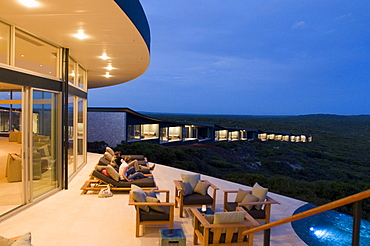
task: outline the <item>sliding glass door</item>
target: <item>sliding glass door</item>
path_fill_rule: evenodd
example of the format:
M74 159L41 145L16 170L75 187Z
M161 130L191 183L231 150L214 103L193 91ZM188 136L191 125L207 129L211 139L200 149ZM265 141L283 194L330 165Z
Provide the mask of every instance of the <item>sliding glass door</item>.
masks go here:
M58 132L60 121L58 121L58 103L58 93L38 90L34 89L32 93L32 131L33 133L31 138L32 162L32 195L33 199L45 194L45 193L58 187L57 147L58 143Z

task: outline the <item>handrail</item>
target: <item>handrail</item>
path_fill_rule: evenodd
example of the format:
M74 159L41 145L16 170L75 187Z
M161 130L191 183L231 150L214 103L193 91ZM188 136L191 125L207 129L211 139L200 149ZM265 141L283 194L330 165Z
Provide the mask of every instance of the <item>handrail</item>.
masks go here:
M245 231L242 233L245 235L254 233L270 229L277 226L301 219L327 211L336 208L365 199L370 197L370 189L347 197L332 202L312 209L303 212L298 214L293 215L289 217L276 221Z

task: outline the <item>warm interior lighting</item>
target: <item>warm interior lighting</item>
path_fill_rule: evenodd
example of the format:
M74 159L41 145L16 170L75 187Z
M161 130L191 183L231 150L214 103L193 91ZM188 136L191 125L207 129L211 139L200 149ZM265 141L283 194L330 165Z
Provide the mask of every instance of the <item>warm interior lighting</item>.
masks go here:
M110 63L106 68L107 70L111 70L114 69Z
M40 5L37 1L33 0L20 0L19 2L24 5L28 7L36 7Z
M70 76L74 77L75 75L74 69L70 74Z
M79 32L78 33L73 35L75 37L79 39L84 39L88 37L84 32L85 31L81 29L77 31Z
M104 75L107 79L108 78L112 76L108 73L110 72L106 72L106 74Z
M103 53L102 56L99 57L104 60L110 59L109 58L106 53Z

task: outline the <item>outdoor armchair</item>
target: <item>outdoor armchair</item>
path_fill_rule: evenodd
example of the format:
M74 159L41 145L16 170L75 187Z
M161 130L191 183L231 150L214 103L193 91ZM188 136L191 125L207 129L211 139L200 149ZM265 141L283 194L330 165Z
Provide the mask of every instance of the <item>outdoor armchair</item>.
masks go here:
M133 184L129 196L129 205L134 205L136 213L136 237L139 237L140 231L140 225L144 226L148 225L169 224L169 229L173 229L174 215L174 203L169 202L169 190L152 190L148 192L145 192L136 186L135 188ZM153 193L165 193L166 197L166 202L160 202ZM141 194L144 192L145 196Z
M241 233L260 225L252 217L241 208L237 208L237 211L233 212L219 212L212 215L204 215L196 208L192 208L191 211L194 215L194 232L193 243L194 245L198 244L198 239L202 245L213 246L229 245L242 246L253 246L253 234L245 236Z
M215 211L216 195L216 190L220 189L207 180L201 180L198 177L198 181L194 183L194 188L191 188L191 186L187 185L186 179L180 180L174 180L175 188L175 208L179 207L179 216L183 218L183 213L184 207L193 206L197 206L199 207L203 205L211 206L213 211ZM211 195L209 195L209 189L207 188L211 188ZM188 176L193 176L192 174Z
M264 199L260 200L253 198L252 194L252 190L244 190L238 189L240 190L224 190L224 211L235 211L237 207L241 207L251 215L256 221L260 222L269 223L271 215L271 204L278 204L278 202L270 197L266 194ZM231 199L228 194L237 194L235 200Z

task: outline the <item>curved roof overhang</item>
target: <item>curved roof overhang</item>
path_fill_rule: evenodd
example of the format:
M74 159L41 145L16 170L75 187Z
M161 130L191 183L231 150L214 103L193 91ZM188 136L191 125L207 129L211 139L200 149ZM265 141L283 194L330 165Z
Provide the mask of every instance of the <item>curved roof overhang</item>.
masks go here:
M69 48L71 56L88 71L88 89L114 85L130 81L143 74L149 66L150 58L149 44L150 40L149 26L144 12L138 0L130 0L128 4L121 0L106 0L102 1L80 0L37 0L41 5L31 8L22 5L18 1L0 0L0 18L56 45ZM82 29L88 37L83 40L72 36ZM104 77L109 63L113 67L108 78ZM105 60L100 58L104 52L109 58Z

